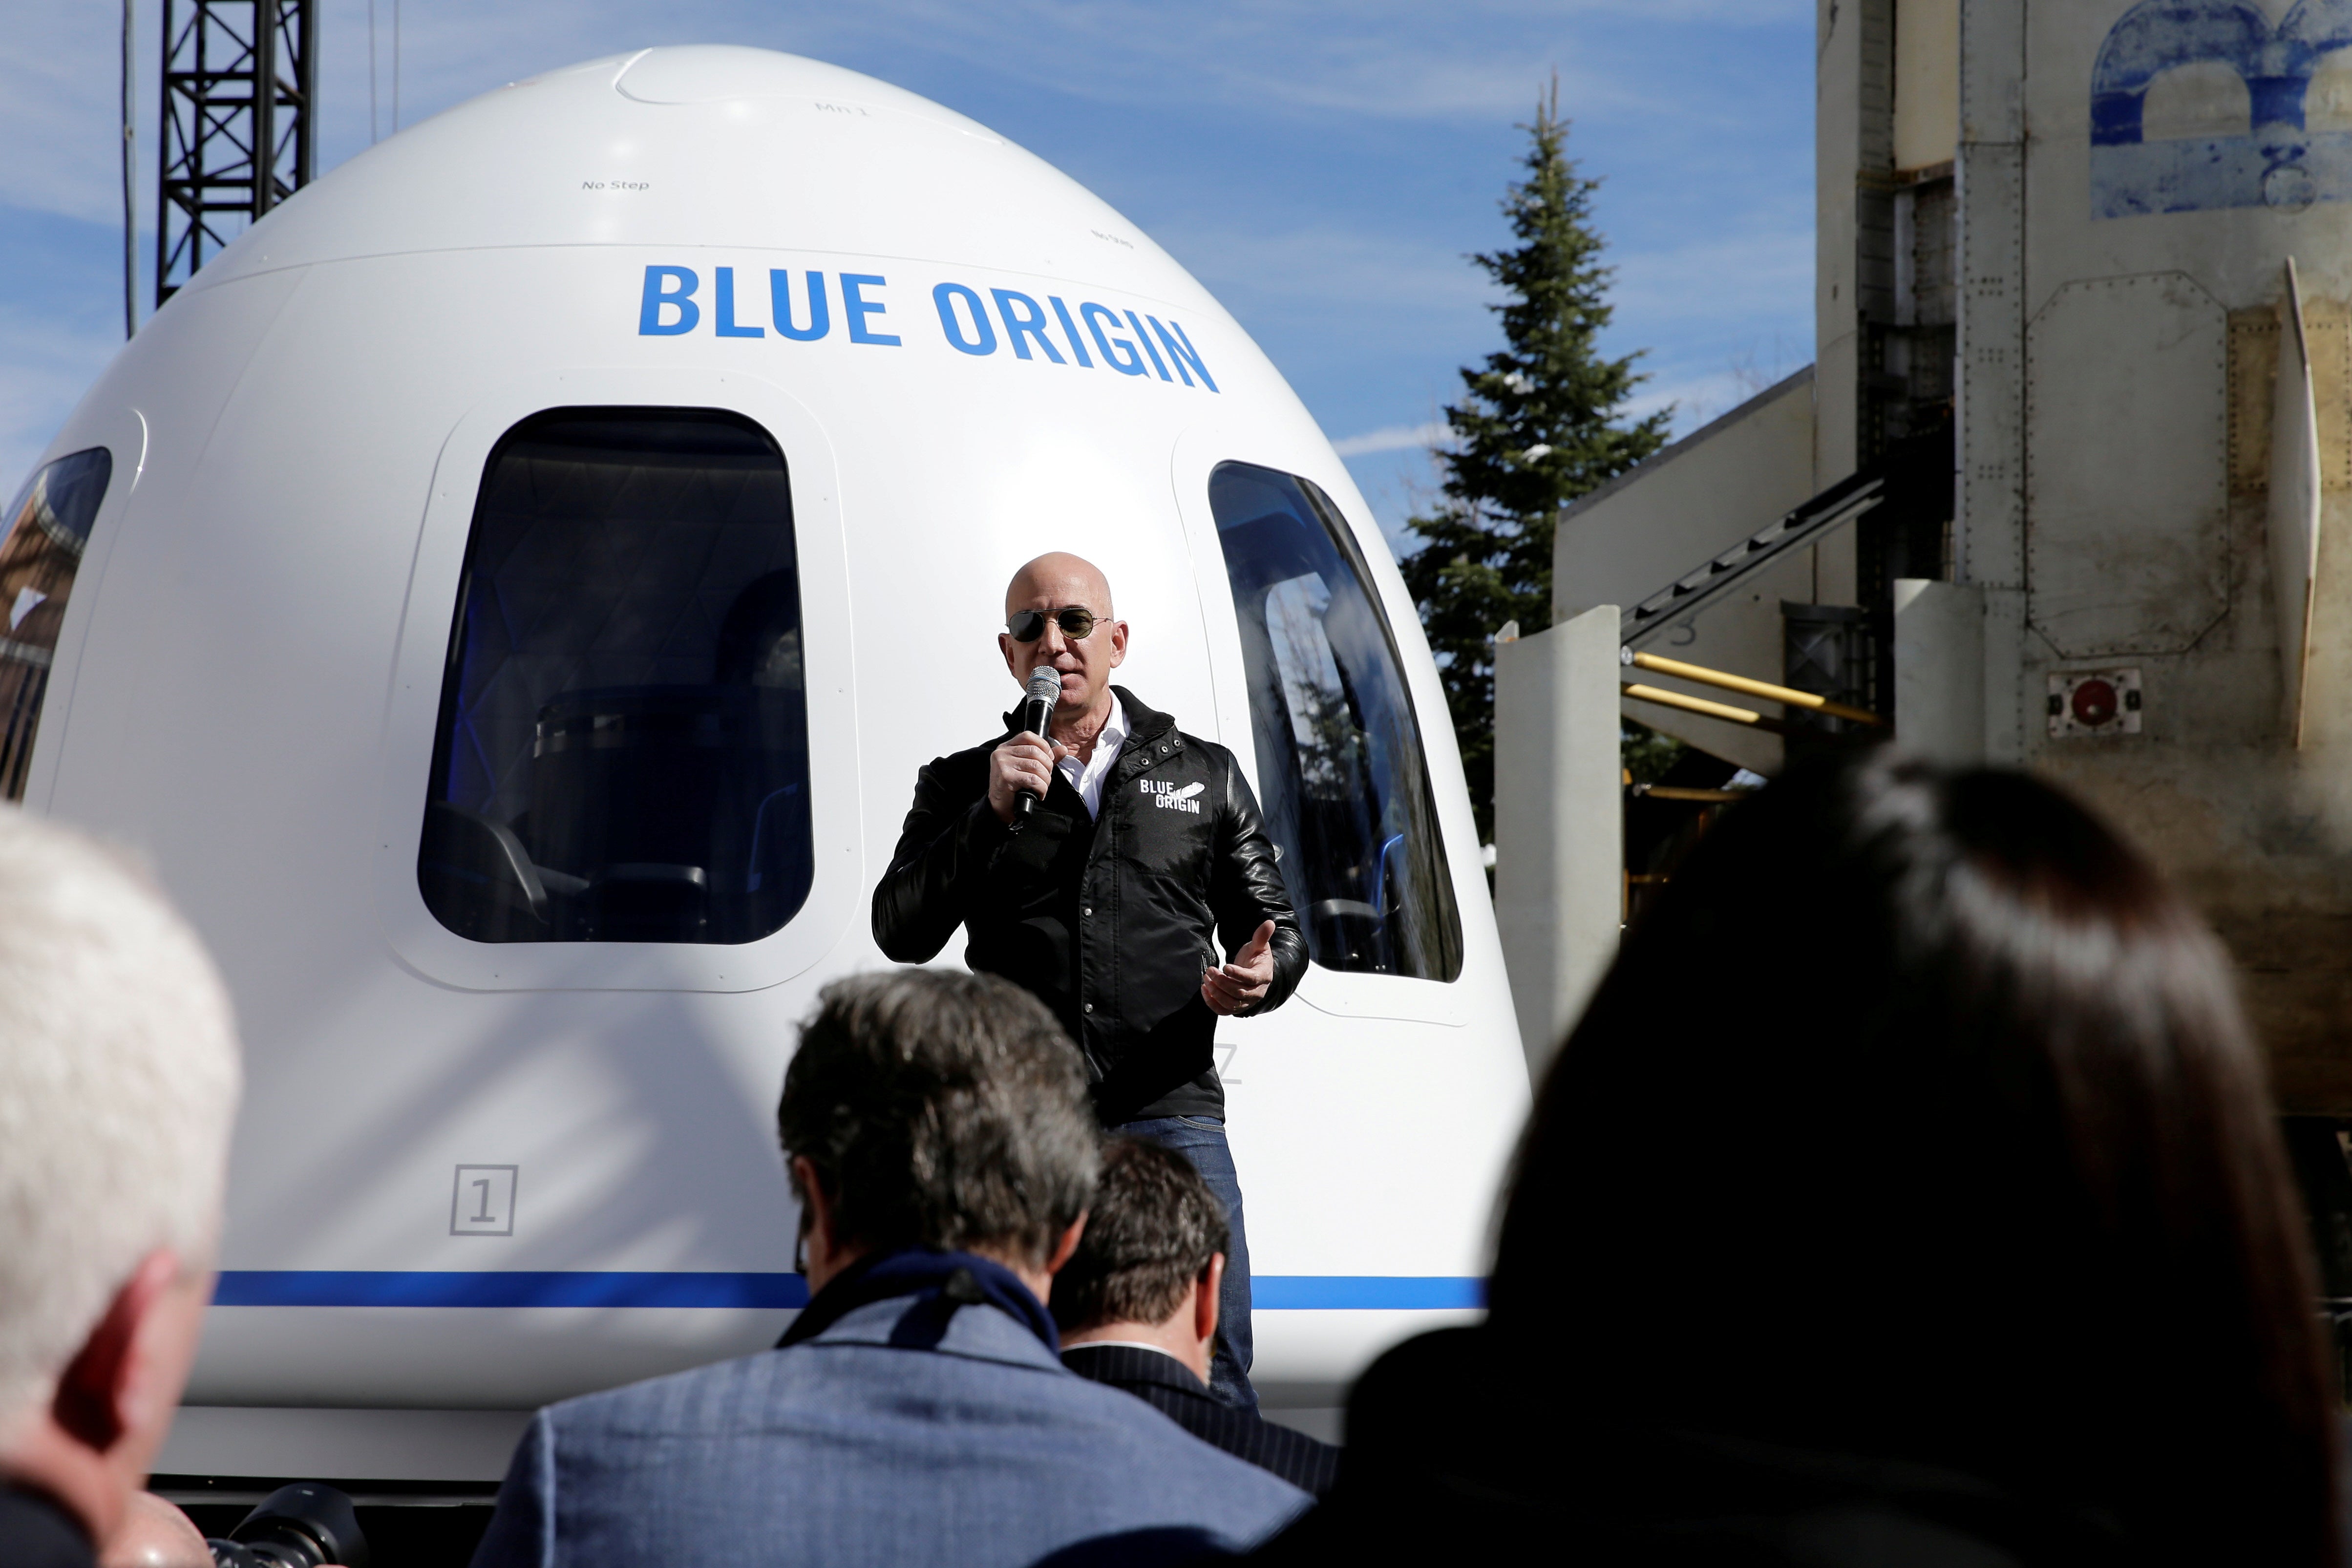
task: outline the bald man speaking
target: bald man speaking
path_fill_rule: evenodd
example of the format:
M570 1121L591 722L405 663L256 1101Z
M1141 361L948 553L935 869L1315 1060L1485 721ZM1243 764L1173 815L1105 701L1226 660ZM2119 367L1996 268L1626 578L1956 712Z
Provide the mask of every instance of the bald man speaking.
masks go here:
M1078 556L1055 552L1025 564L1008 585L1000 652L1016 687L1043 666L1057 674L1061 689L1045 739L1020 730L1015 710L991 740L924 766L891 864L873 895L873 929L879 947L898 962L928 963L962 925L969 967L1019 983L1051 1007L1085 1054L1098 1113L1108 1127L1151 1139L1186 1154L1228 1208L1232 1234L1212 1384L1222 1399L1251 1409L1249 1278L1240 1187L1224 1134L1224 1101L1212 1051L1216 1016L1258 1014L1280 1005L1296 986L1308 958L1257 804L1233 755L1109 682L1129 642L1102 572ZM1025 816L1017 804L1024 791L1039 798Z

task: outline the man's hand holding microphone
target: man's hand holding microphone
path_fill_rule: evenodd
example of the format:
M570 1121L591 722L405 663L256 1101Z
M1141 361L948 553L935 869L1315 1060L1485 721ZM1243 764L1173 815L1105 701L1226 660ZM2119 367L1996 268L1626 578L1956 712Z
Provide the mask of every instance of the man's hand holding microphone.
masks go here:
M998 747L992 759L988 788L988 804L1000 820L1011 826L1016 819L1018 801L1024 792L1033 799L1042 799L1050 785L1053 769L1058 759L1071 753L1057 742L1024 731Z
M1049 790L1055 765L1061 758L1074 753L1048 735L1051 719L1061 692L1061 676L1052 666L1041 665L1032 671L1023 706L1021 731L996 749L991 758L987 797L992 811L1009 826L1024 818Z

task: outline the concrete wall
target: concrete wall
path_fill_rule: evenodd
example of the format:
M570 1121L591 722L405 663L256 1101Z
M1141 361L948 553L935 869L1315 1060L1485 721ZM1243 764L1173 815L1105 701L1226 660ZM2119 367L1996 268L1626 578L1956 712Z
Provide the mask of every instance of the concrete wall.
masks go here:
M1585 498L1562 515L1555 542L1555 622L1601 604L1635 605L1765 527L1813 495L1814 375L1810 368L1790 376ZM1847 524L1816 544L1793 552L1738 591L1673 620L1644 646L1686 661L1777 682L1783 676L1780 602L1853 604L1854 577L1853 530ZM1647 704L1628 703L1624 711L1654 728L1761 773L1778 770L1781 743L1771 734ZM1720 700L1721 693L1645 675L1644 681Z
M1815 493L1811 465L1814 375L1808 366L1654 455L1633 469L1577 501L1562 514L1555 538L1554 620L1565 620L1598 604L1636 605L1707 559L1755 533Z
M1960 0L1895 0L1893 159L1897 171L1916 171L1954 160L1958 148Z
M1496 666L1496 914L1531 1079L1538 1082L1615 953L1622 911L1622 831L1619 722L1618 606L1604 604L1533 636L1497 645Z
M1891 317L1894 239L1892 231L1895 0L1817 0L1816 147L1817 227L1816 332L1817 405L1813 491L1854 472L1864 452L1862 388L1871 348L1864 321Z

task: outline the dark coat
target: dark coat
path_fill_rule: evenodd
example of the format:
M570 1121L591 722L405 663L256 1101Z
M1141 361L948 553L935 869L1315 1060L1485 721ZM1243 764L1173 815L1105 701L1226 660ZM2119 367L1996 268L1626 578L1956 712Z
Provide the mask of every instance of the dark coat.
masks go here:
M1573 1409L1542 1372L1556 1346L1504 1347L1484 1328L1444 1330L1407 1341L1373 1363L1350 1392L1339 1479L1321 1506L1252 1555L1297 1564L1575 1562L1660 1568L2097 1568L2132 1560L2107 1516L2061 1500L2028 1499L1976 1476L1906 1458L1825 1450L1669 1427L1639 1412L1617 1420Z
M985 799L990 755L1015 732L1013 714L999 737L924 766L892 861L872 896L873 935L885 954L900 963L928 963L962 925L969 968L1011 979L1045 1001L1082 1048L1103 1120L1111 1125L1141 1115L1221 1111L1212 1051L1215 1016L1199 997L1203 968L1232 957L1266 919L1276 921L1274 981L1257 1012L1279 1005L1297 985L1308 958L1257 804L1230 751L1177 730L1174 721L1115 687L1130 734L1102 790L1100 817L1090 820L1082 800L1057 771L1050 795L1016 831L999 821Z
M1250 1411L1224 1404L1192 1372L1169 1354L1132 1346L1082 1344L1062 1351L1063 1364L1084 1378L1124 1390L1155 1407L1196 1437L1319 1497L1329 1489L1337 1475L1341 1450Z
M44 1493L0 1484L0 1563L8 1568L95 1568L96 1552L80 1520Z

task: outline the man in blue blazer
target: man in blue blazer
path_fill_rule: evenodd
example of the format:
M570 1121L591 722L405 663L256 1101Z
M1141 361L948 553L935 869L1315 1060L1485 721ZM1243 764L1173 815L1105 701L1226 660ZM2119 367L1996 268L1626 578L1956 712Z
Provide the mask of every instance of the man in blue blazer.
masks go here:
M1076 1248L1097 1173L1097 1137L1082 1059L1042 1004L995 976L908 969L828 986L787 1073L778 1123L801 1213L812 1300L774 1351L552 1405L540 1412L517 1449L475 1568L637 1568L643 1564L1147 1564L1248 1548L1306 1508L1304 1493L1198 1441L1140 1401L1065 1371L1046 1300L1054 1274Z

